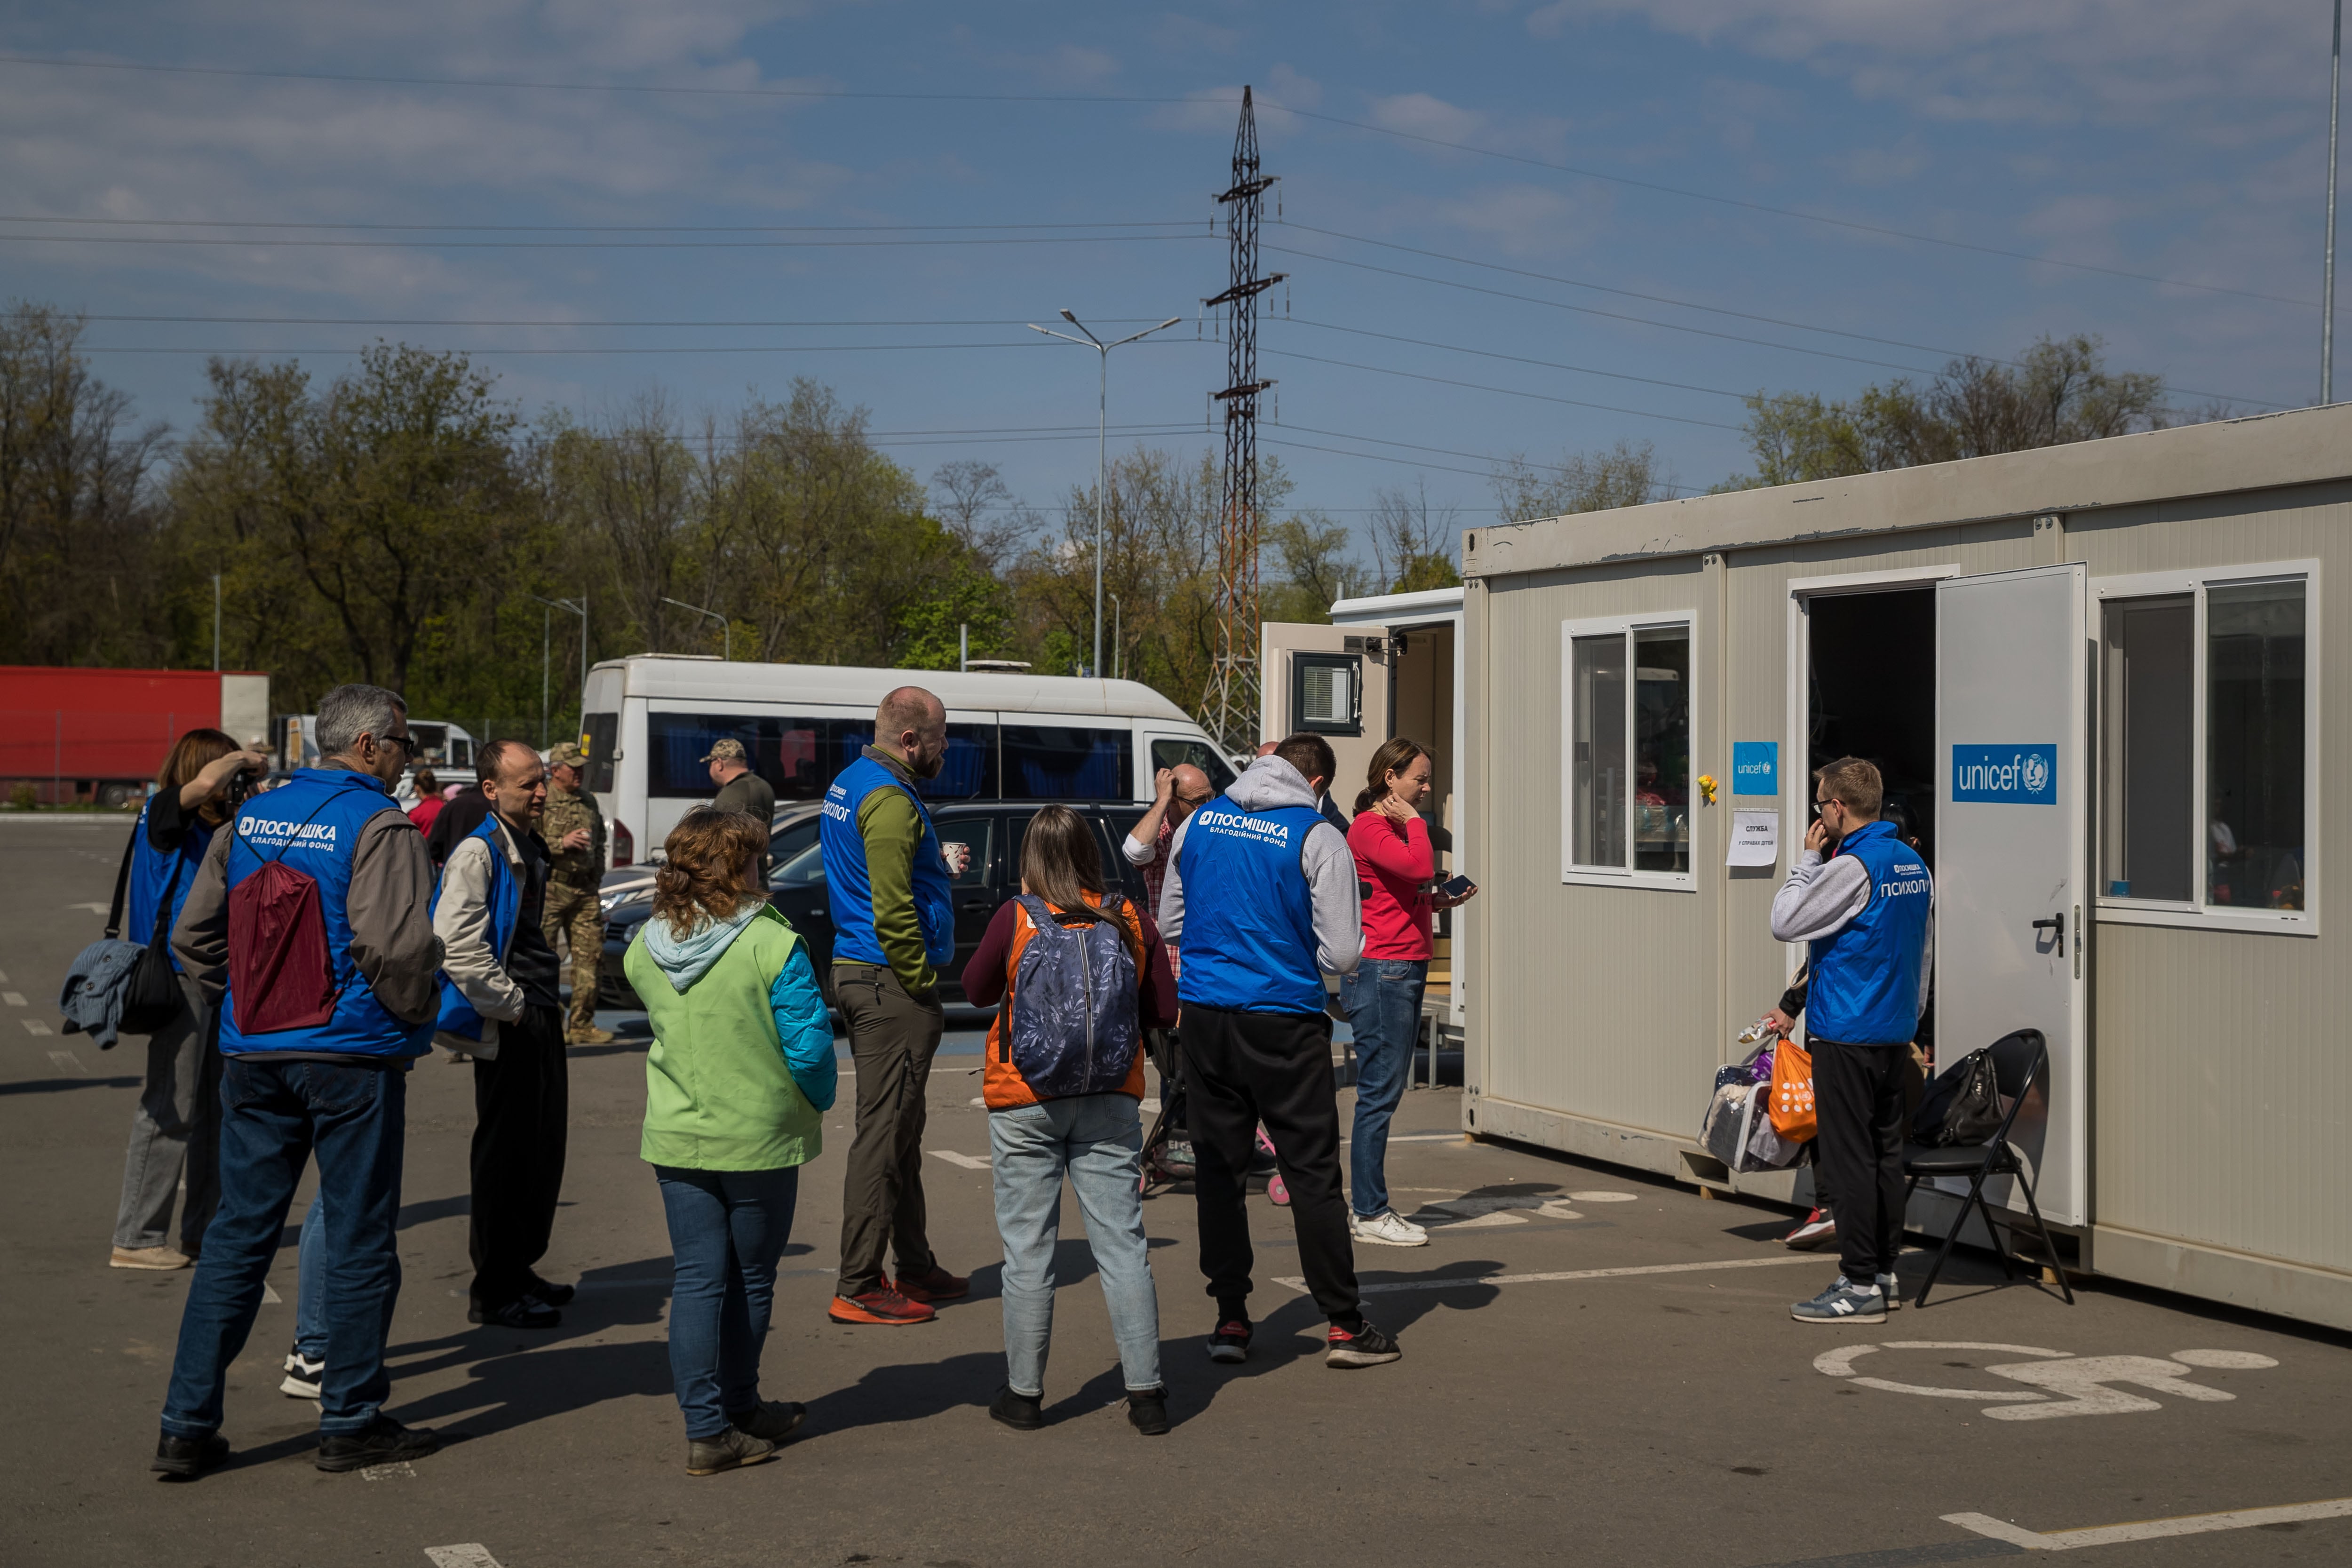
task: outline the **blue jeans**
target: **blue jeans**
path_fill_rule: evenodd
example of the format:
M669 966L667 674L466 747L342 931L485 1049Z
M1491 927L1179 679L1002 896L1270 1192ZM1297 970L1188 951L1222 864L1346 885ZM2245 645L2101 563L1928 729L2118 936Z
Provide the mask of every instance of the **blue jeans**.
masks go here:
M716 1438L730 1430L729 1414L747 1414L758 1408L760 1357L770 1324L777 1263L789 1239L797 1195L798 1166L751 1172L719 1172L656 1165L674 1258L668 1346L675 1389L689 1439Z
M1390 1206L1385 1182L1385 1156L1391 1122L1409 1080L1428 970L1428 961L1366 960L1341 980L1340 999L1350 1022L1357 1061L1357 1097L1349 1153L1352 1209L1360 1218L1372 1218Z
M312 1198L299 1237L295 1348L308 1361L322 1362L326 1356L327 1331L324 1306L327 1264L325 1238L326 1204L322 1192Z
M315 1152L327 1213L320 1225L325 1263L320 1290L326 1341L320 1434L353 1433L371 1426L391 1389L383 1352L401 1280L395 1235L404 1148L406 1074L396 1062L376 1067L244 1056L226 1058L222 1081L221 1195L189 1288L162 1426L168 1434L193 1437L209 1435L222 1426L225 1375L249 1335L295 1188Z
M1125 1387L1137 1391L1160 1387L1157 1301L1140 1207L1140 1126L1138 1101L1123 1093L1102 1093L991 1112L990 1124L995 1213L1004 1254L1001 1289L1009 1384L1016 1394L1040 1398L1051 1337L1061 1194L1066 1173L1076 1192L1122 1362Z

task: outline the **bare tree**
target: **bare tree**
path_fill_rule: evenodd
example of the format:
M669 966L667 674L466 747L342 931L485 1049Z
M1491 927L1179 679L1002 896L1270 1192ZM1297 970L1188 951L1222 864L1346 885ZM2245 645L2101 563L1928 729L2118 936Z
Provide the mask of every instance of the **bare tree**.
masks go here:
M1671 497L1675 486L1651 442L1622 440L1600 452L1568 455L1559 464L1538 465L1515 454L1491 479L1502 521L1508 522L1646 504Z
M1014 555L1040 521L1024 503L1014 498L993 465L971 458L943 463L933 474L930 486L943 498L942 521L975 559L994 572Z
M1461 530L1457 508L1430 503L1425 480L1416 479L1412 488L1383 487L1376 490L1369 529L1376 580L1390 593L1402 593L1459 585L1460 580L1454 563Z

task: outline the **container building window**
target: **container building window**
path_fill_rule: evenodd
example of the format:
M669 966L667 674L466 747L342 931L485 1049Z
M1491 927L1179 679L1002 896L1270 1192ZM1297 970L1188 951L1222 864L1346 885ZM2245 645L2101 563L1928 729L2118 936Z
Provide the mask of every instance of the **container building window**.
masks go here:
M2306 575L2233 582L2214 573L2211 580L2182 579L2173 593L2132 593L2126 584L2103 584L2099 875L2103 910L2113 916L2162 918L2298 921L2313 909L2314 830L2309 769L2314 753L2306 644L2311 584Z
M1691 883L1691 628L1687 622L1643 626L1620 623L1567 623L1564 634L1564 880L1636 879Z

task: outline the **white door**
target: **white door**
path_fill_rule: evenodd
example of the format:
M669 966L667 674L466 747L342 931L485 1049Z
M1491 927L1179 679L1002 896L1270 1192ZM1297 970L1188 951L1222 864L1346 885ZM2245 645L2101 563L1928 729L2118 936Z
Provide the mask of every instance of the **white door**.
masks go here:
M1939 1068L2021 1026L2041 1029L2052 1053L2047 1089L2020 1112L2014 1140L2031 1160L2040 1207L2052 1222L2086 1224L2089 1218L2086 994L2083 931L2089 905L2086 567L2074 563L1945 581L1937 585L1936 882L1936 1037ZM2008 1182L1988 1184L1988 1199L2002 1202Z

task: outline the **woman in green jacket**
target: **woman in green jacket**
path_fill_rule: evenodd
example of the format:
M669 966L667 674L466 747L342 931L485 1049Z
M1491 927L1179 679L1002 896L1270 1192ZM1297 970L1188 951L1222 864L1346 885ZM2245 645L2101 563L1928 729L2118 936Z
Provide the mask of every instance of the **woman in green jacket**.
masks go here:
M655 1037L646 1063L647 1103L640 1152L658 1178L675 1258L669 1344L674 1384L688 1436L688 1474L699 1477L769 1459L805 1415L801 1405L760 1399L760 1353L769 1325L777 1262L789 1238L800 1165L821 1152L821 1113L834 1104L836 1082L832 1026L805 948L788 921L766 903L759 868L768 844L767 826L747 814L704 809L689 813L667 837L651 916L625 953L625 973L646 1007Z

